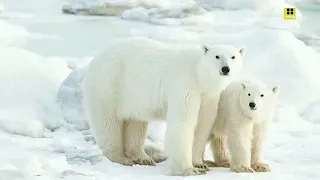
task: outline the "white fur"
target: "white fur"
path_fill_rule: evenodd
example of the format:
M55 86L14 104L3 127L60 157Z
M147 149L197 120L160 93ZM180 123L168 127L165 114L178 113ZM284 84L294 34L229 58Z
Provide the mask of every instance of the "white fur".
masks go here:
M213 127L212 145L214 154L215 161L218 166L224 166L228 161L230 151L231 159L230 166L233 171L238 172L270 171L268 165L263 163L263 148L267 134L268 122L272 119L277 102L278 92L278 87L276 86L271 87L259 81L237 81L230 84L221 94L216 120ZM254 102L256 105L254 109L250 109L249 102ZM228 147L229 151L226 149Z
M169 157L169 165L173 175L195 175L204 173L192 166L192 146L195 128L198 121L198 116L203 94L208 97L216 97L228 83L230 76L221 76L221 67L228 65L231 69L230 74L236 74L242 67L242 57L239 49L227 46L196 45L192 46L182 45L169 45L145 38L131 38L123 40L115 41L104 53L92 60L84 81L84 102L87 115L94 135L99 145L108 159L114 162L131 166L134 163L154 165L153 160L144 152L143 145L146 134L148 121L154 119L167 119L167 127L165 143L165 148ZM215 59L218 54L221 58ZM233 55L236 59L230 59Z

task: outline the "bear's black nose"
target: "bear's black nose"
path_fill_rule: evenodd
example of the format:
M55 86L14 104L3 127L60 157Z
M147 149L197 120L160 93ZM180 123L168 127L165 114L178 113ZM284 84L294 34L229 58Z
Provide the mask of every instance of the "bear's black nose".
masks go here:
M254 102L250 102L249 105L250 108L255 108L256 104Z
M230 68L227 66L225 66L221 68L222 73L225 75L226 75L230 72Z

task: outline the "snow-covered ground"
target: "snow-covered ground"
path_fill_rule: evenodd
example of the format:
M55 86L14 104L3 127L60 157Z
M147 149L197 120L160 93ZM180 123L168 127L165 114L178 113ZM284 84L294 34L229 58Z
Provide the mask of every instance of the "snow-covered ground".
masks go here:
M202 0L202 7L192 7L201 11L182 11L177 0L175 9L171 8L168 0L158 1L139 1L143 2L154 2L158 9L130 9L122 14L122 20L118 17L86 16L73 16L60 13L64 1L56 0L4 0L4 10L0 15L0 159L0 180L12 180L16 179L37 180L61 179L72 180L137 179L240 179L315 180L320 178L320 78L320 55L315 50L317 43L307 46L295 36L305 40L298 34L320 33L318 27L320 15L307 9L301 9L302 14L297 21L282 21L283 5L280 0L270 4L266 1L243 0L216 1L225 3L211 4L206 0ZM239 174L231 172L227 169L215 168L206 175L186 178L168 176L169 171L165 162L153 167L136 166L127 167L112 163L105 158L93 140L81 108L81 93L79 86L85 65L94 55L103 50L110 39L128 36L146 36L163 41L185 43L203 43L207 42L226 43L247 48L244 74L257 76L269 83L280 85L280 101L277 113L271 126L266 154L266 160L273 170L269 173ZM149 139L155 140L161 144L165 127L163 123L158 123L162 128L152 125L149 130ZM206 152L207 157L211 158L210 151ZM221 9L211 9L217 6Z

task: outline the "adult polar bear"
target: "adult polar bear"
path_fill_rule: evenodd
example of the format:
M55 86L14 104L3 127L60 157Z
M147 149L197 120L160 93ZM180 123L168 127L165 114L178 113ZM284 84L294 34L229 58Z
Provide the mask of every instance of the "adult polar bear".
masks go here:
M167 119L167 128L165 140L165 148L169 157L169 164L172 174L186 176L203 174L204 170L193 167L192 156L192 149L195 129L198 121L198 116L201 104L204 100L210 102L211 97L217 103L217 98L222 90L229 84L230 75L235 74L242 69L242 55L243 49L239 49L229 46L192 45L168 45L146 38L137 37L114 41L107 51L92 60L84 80L84 103L90 126L99 145L108 159L114 162L126 165L131 165L135 163L147 165L155 165L154 161L145 152L143 148L148 122L153 119ZM216 112L208 107L202 116L214 118ZM209 132L212 125L208 123L204 128ZM206 142L208 137L204 137Z

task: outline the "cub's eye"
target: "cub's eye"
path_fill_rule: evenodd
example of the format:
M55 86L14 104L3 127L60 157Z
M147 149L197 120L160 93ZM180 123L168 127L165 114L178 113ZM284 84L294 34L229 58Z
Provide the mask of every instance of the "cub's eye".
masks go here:
M235 59L235 56L233 56L230 58Z
M249 94L248 92L248 96L251 96L250 92Z
M221 57L217 56L216 55L216 59L219 59Z
M259 96L264 97L264 94L262 94Z

